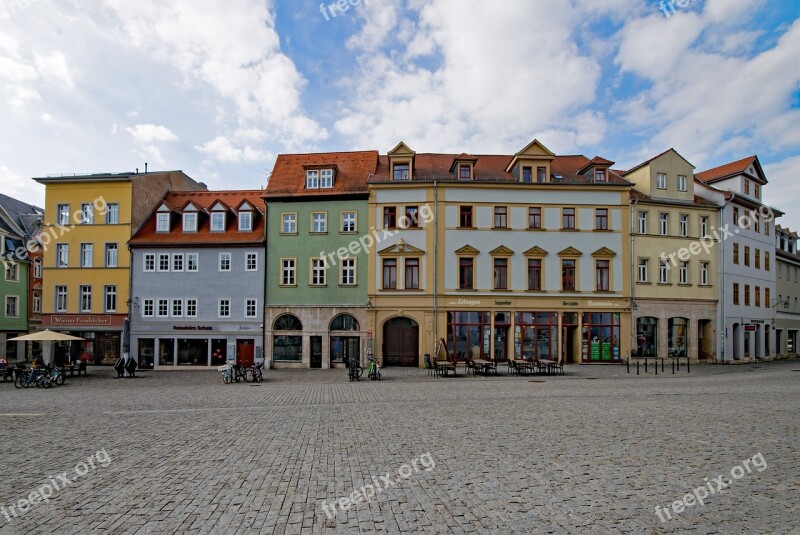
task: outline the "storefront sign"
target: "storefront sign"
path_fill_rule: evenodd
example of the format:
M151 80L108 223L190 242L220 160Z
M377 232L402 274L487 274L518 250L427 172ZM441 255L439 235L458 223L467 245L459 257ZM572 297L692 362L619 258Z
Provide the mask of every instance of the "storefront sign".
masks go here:
M254 331L255 329L256 328L252 325L239 325L237 328L238 331Z
M111 316L79 315L51 315L50 320L52 325L65 326L112 326L112 321Z
M508 306L512 305L512 301L495 301L495 305L498 306Z
M763 320L754 320L756 319L750 321L752 322L750 323L755 324L763 324L766 322Z
M481 305L481 301L480 300L470 299L460 299L456 302L457 301L452 301L447 304L452 305L450 306L456 305L477 306Z
M576 301L563 301L562 304L562 306L566 306L575 307L579 306L579 303Z
M596 301L588 300L586 304L590 307L615 308L619 308L623 305L616 303L609 301Z
M745 331L750 331L750 332L758 330L756 325L745 325Z
M172 329L176 331L212 331L214 327L210 326L173 326Z

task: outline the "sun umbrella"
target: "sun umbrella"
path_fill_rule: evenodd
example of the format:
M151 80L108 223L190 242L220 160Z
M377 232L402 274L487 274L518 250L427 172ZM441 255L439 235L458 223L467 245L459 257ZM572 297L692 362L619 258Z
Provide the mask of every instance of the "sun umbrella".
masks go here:
M36 341L45 342L62 341L85 340L82 338L46 329L44 330L13 338L7 340L9 341ZM47 364L50 364L50 345L49 343L45 345L46 352L46 358L44 359Z

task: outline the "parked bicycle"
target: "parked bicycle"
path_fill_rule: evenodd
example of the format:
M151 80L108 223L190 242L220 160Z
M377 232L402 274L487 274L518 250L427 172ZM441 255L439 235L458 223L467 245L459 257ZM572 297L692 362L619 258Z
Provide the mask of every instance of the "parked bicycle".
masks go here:
M258 383L262 382L263 378L262 369L264 365L260 362L258 363L254 363L250 371L251 381Z
M42 374L38 376L35 383L38 388L48 388L51 386L59 386L64 384L64 374L62 368L56 367L51 369L47 368Z
M43 369L39 368L29 368L31 369L17 371L14 383L15 388L27 388L36 384L36 381L40 374L43 373Z
M359 381L363 373L363 369L360 364L359 360L356 358L350 358L348 361L348 375L350 381Z
M369 360L368 377L372 380L381 380L381 373L380 368L375 357L370 357Z
M225 384L229 384L233 382L238 382L242 381L249 382L250 380L248 376L247 369L245 367L235 363L230 362L222 366L218 367L218 369L223 375L223 380Z

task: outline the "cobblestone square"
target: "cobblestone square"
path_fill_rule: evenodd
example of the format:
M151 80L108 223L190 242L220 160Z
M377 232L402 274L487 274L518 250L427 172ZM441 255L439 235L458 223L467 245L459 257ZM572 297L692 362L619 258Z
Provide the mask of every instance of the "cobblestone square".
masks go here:
M87 378L69 378L62 388L17 390L10 383L0 384L2 462L0 476L0 533L551 533L795 533L799 532L800 361L736 366L693 366L690 373L630 376L623 366L567 366L567 376L519 377L500 376L431 378L425 370L387 368L384 381L349 383L344 370L266 370L264 384L223 384L220 374L212 371L144 372L134 379L112 379L112 370L93 368ZM655 513L722 474L730 481L729 487L661 522ZM64 472L73 479L69 485L19 515L18 502ZM730 470L760 452L767 466L763 471L752 470L733 481ZM370 499L348 507L336 505L369 483L376 488ZM108 454L108 466L84 464L99 450Z

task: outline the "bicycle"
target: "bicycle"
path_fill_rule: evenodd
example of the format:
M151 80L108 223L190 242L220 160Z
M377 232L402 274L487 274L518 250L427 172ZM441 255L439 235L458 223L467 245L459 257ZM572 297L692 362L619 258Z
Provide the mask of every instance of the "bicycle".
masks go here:
M250 371L251 376L253 382L260 383L263 379L262 369L263 367L263 363L254 363Z
M370 356L369 360L368 377L372 380L381 380L381 371L376 358Z
M350 381L360 381L360 377L362 376L364 369L360 366L360 362L355 358L351 358L348 362L348 376Z
M41 369L35 368L31 368L26 370L20 370L16 375L14 385L17 388L28 388L36 384L38 377L43 373Z
M232 364L225 364L216 368L222 373L224 384L231 384L234 380L234 372Z
M47 368L36 378L35 385L40 388L48 388L53 385L58 386L62 385L64 382L64 376L62 370L56 367L51 369Z

